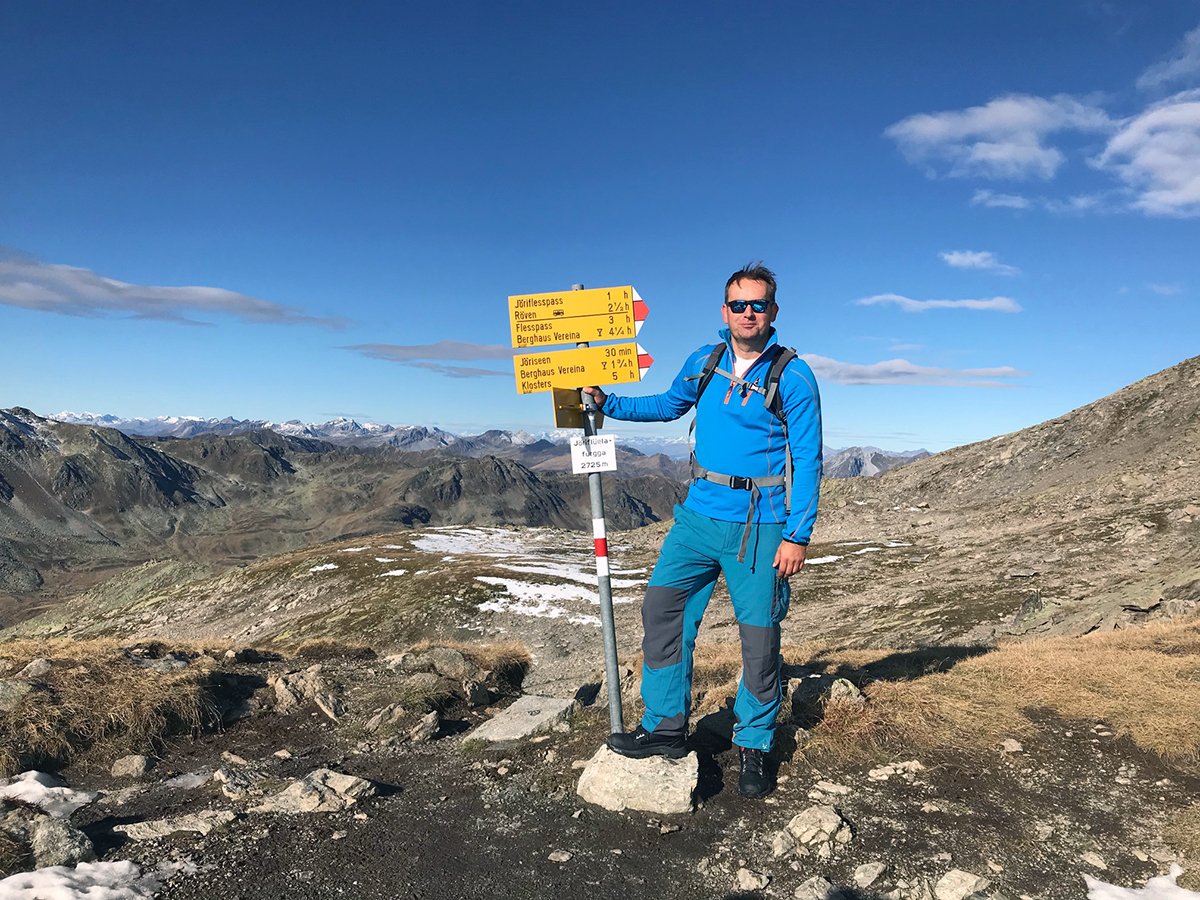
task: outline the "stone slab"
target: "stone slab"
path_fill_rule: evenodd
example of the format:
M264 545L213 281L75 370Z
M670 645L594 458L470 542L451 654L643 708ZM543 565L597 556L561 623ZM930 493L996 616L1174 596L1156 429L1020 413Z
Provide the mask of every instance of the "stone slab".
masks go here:
M576 701L572 699L553 698L527 694L477 729L470 735L470 740L480 740L494 743L499 742L521 740L541 732L550 730L557 724L565 721L574 708Z

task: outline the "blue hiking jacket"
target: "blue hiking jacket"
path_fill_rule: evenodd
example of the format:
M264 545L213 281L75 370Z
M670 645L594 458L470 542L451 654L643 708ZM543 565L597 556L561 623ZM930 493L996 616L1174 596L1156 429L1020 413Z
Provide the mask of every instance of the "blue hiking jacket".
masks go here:
M782 423L767 408L761 393L742 388L723 375L714 374L695 411L695 455L699 464L710 471L747 478L785 473L785 443ZM800 544L808 544L817 514L822 462L822 434L820 400L816 380L809 365L797 356L786 365L779 382L780 398L787 422L793 465L791 512L786 513L784 486L763 488L754 519L758 523L785 523L783 538ZM628 421L671 421L679 418L696 404L700 374L715 345L704 345L689 356L666 393L641 397L607 395L602 410L607 417ZM749 511L751 492L694 478L684 504L693 511L720 521L745 522ZM744 381L764 385L777 337L773 327L765 351L743 376ZM734 371L729 329L720 330L726 351L718 368Z

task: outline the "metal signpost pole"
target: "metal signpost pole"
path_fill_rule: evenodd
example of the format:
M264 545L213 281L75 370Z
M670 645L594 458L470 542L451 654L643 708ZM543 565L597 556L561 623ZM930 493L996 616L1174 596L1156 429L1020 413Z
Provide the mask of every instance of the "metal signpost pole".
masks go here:
M608 556L601 472L592 472L588 474L591 502L601 625L603 634L610 728L613 733L624 733L624 727L620 688L620 683ZM598 408L591 394L581 393L584 407L584 433L588 438L597 435L596 419ZM574 284L571 290L583 290L583 284ZM588 342L580 342L577 347L588 347Z

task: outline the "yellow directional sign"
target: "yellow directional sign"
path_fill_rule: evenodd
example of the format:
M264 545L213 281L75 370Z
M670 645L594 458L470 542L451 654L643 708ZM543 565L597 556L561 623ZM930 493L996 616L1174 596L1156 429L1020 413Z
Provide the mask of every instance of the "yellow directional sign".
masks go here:
M562 350L525 353L514 356L514 364L518 394L525 394L548 391L556 387L575 388L592 385L604 386L639 381L641 376L640 347L635 343L618 344Z
M602 315L567 317L552 320L512 321L512 345L517 348L535 347L544 345L614 340L635 337L640 323L634 320L632 312Z
M555 344L620 339L635 336L648 312L647 306L632 286L623 286L539 294L515 295L509 297L512 346L518 348Z

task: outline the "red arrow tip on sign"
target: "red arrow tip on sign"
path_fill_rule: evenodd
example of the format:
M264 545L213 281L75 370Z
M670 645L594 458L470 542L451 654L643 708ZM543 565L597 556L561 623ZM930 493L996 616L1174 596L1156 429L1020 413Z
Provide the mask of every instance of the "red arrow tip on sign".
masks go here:
M633 306L634 317L635 321L641 321L646 319L648 315L648 305L643 301L639 299L634 301Z
M653 357L647 353L640 353L638 356L638 364L640 369L644 370L649 368L653 362Z

